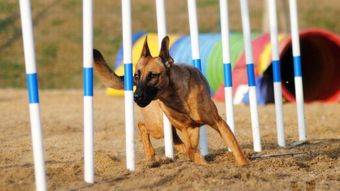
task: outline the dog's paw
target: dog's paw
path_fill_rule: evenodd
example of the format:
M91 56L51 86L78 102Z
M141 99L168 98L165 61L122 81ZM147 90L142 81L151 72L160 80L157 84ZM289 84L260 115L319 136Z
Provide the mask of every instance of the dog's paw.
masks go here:
M174 162L174 159L169 158L165 157L167 158L164 158L160 160L161 164L168 164Z
M198 154L195 154L193 159L194 163L201 165L208 165L207 161L204 159L204 157L197 153Z
M175 147L176 151L180 154L184 154L188 152L187 151L186 148L184 144L178 144L180 145L175 145Z
M147 161L146 166L149 168L155 168L161 166L161 162L159 161L153 160L155 161Z

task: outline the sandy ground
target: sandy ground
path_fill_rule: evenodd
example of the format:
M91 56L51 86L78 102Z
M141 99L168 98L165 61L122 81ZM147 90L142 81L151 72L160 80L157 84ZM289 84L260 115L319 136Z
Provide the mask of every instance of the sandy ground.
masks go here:
M329 105L316 103L306 105L305 110L309 143L300 146L291 148L278 148L276 142L274 106L270 105L259 108L262 142L265 150L260 153L262 157L257 159L252 151L252 142L249 110L248 106L239 106L235 107L237 137L251 161L250 166L240 167L235 166L233 157L225 148L217 133L208 128L209 150L211 154L208 156L209 166L199 166L190 162L183 156L177 156L174 162L163 161L158 167L149 167L145 162L141 143L136 139L137 171L131 174L125 170L123 99L106 96L103 90L96 90L94 99L95 119L95 184L91 185L83 183L82 136L82 91L78 90L41 91L41 104L48 186L50 190L218 190L222 189L239 190L340 190L340 104ZM31 149L26 90L1 89L0 94L0 186L0 190L34 190L34 178ZM286 135L287 140L290 144L297 139L296 116L295 106L291 104L284 104ZM163 141L153 141L159 156L163 157ZM217 103L220 113L225 116L224 103Z

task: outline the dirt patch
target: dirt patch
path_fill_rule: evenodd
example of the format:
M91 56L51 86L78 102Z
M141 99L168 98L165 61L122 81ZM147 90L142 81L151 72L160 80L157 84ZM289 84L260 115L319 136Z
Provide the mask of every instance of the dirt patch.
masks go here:
M167 190L218 190L222 189L235 190L339 190L340 186L340 120L338 116L340 112L340 104L307 104L305 110L309 143L291 148L278 148L276 142L275 118L274 105L259 107L261 134L264 151L260 153L253 153L249 110L248 106L236 106L235 110L236 124L236 135L247 155L251 160L250 165L245 167L236 167L232 156L225 148L217 133L208 128L209 150L211 154L208 156L209 166L199 166L190 162L183 156L177 156L174 162L163 160L157 165L149 166L144 161L142 144L136 139L137 170L133 174L125 170L125 151L123 110L123 97L107 97L102 90L96 90L94 99L95 119L95 184L91 185L83 183L82 140L82 90L52 91L41 91L41 104L48 186L50 190ZM20 90L2 89L0 93L0 132L0 190L31 190L35 189L31 148L26 91ZM290 104L284 104L286 134L287 142L291 143L297 139L296 105ZM153 140L158 156L164 157L163 141ZM225 116L224 103L217 103L221 115ZM137 119L140 114L136 111Z

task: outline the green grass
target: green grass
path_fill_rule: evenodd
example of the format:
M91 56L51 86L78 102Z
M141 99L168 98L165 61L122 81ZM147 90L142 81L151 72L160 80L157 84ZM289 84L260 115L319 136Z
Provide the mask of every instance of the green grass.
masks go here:
M40 83L40 88L82 88L82 5L80 0L32 0L32 10L34 21L34 31L36 54ZM0 2L0 88L11 87L25 87L25 74L18 0L8 0ZM116 53L121 43L121 5L119 0L112 1L94 1L94 46L103 52L109 63L113 62ZM322 1L316 0L299 0L299 23L300 29L315 27L321 27L340 34L339 14L340 10L340 0L332 0ZM141 31L156 32L156 17L154 0L133 0L132 5L133 32ZM185 34L189 33L186 1L180 0L168 0L166 5L167 9L167 24L169 33ZM219 32L219 9L217 0L197 0L198 15L200 32ZM262 31L263 0L249 0L252 31ZM241 23L239 7L239 0L229 0L230 18L231 29L235 31L241 31ZM101 85L96 79L96 86Z

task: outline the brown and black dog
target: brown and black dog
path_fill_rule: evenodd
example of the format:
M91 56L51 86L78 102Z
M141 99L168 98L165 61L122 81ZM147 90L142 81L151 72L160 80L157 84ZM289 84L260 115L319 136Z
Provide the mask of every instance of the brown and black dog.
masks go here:
M204 76L195 68L185 65L179 65L175 64L169 53L169 38L165 37L162 41L160 54L156 58L151 56L146 37L141 56L135 68L134 81L136 88L134 95L134 100L140 107L143 119L138 122L138 126L145 151L146 158L150 160L154 159L155 153L150 141L150 136L157 139L163 138L162 115L162 110L169 119L173 128L173 139L176 150L186 154L194 162L200 164L206 164L206 162L200 154L198 149L199 135L199 127L203 125L208 125L218 132L226 144L232 151L238 165L244 165L248 163L237 141L229 127L219 114L215 105L210 96L209 86ZM94 67L103 83L108 87L118 89L123 89L123 77L117 76L108 66L99 51L94 50ZM181 139L177 134L176 129L181 133Z

